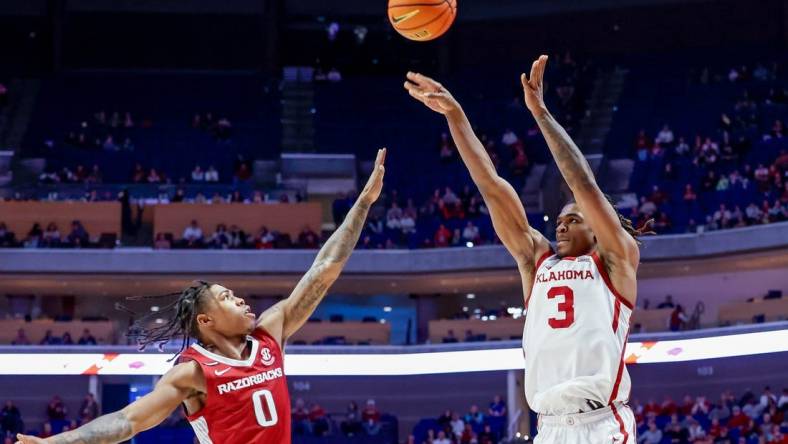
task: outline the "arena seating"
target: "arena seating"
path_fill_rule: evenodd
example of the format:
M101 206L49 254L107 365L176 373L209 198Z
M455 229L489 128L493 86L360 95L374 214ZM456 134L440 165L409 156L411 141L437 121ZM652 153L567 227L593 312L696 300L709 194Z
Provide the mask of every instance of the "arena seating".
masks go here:
M119 327L116 323L108 321L59 321L43 319L28 322L20 319L0 320L0 344L10 344L17 336L17 332L22 329L31 343L36 346L44 337L46 332L51 331L53 337L62 338L63 334L68 332L72 337L75 345L85 329L89 329L91 334L95 337L98 344L116 344L119 332Z

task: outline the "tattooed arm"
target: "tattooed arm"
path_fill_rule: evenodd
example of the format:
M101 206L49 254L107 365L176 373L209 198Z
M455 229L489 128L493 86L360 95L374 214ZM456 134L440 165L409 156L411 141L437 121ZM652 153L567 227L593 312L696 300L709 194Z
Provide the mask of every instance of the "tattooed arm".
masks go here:
M165 419L187 398L204 388L204 376L195 362L176 365L162 377L152 392L119 411L102 416L76 429L44 439L20 434L17 435L17 444L110 444L126 441L137 434L154 427Z
M596 181L592 170L583 154L563 128L548 111L543 100L543 78L548 56L542 56L532 64L530 79L523 73L521 79L524 91L526 105L533 115L545 139L557 165L596 238L598 247L612 278L614 286L633 304L636 292L635 275L639 261L639 250L635 239L626 232L622 226L616 211L603 194Z
M365 223L369 209L379 196L382 189L386 148L378 151L374 169L365 187L354 205L348 213L344 221L329 238L318 254L311 267L298 283L289 297L264 312L258 322L258 327L263 327L282 344L306 322L322 299L326 294L328 289L340 275L358 240Z

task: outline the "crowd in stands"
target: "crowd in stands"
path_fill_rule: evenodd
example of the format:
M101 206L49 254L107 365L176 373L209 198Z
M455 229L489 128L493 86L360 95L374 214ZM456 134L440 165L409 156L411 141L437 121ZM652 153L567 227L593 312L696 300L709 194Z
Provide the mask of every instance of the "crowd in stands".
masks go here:
M193 220L184 230L180 238L176 239L172 233L157 233L154 242L154 249L182 248L191 249L280 249L288 248L307 249L318 249L323 239L320 234L315 232L308 226L304 227L295 240L287 233L269 229L265 226L261 227L257 233L247 233L236 225L218 224L212 234L204 232L197 221Z
M400 198L396 189L386 194L372 209L359 243L358 248L363 249L421 248L462 246L466 247L497 242L489 222L487 209L480 195L468 185L458 194L450 187L434 190L431 196L417 206L413 198ZM354 201L353 196L341 196L333 202L333 211L335 222L340 223L351 207Z
M637 399L633 401L631 407L636 417L638 432L638 443L649 444L687 443L698 444L737 444L788 443L788 422L785 415L788 410L788 388L783 389L781 396L775 393L767 386L759 396L751 392L744 393L741 397L736 397L729 391L723 392L716 402L703 396L694 397L687 395L678 403L667 396L661 404L652 399L642 406Z
M465 414L449 410L444 411L437 419L427 419L420 421L414 429L413 433L408 439L408 444L495 444L505 437L507 422L506 423L507 413L506 404L501 396L495 396L486 410L480 408L476 405L471 405Z
M323 407L314 402L307 404L303 399L299 398L294 401L291 414L293 435L320 436L325 436L341 434L348 437L361 436L377 436L381 434L389 421L386 417L378 408L374 399L368 399L364 407L360 408L356 402L352 401L348 403L345 412L334 415L327 413Z
M689 137L681 134L676 134L667 123L651 138L644 129L640 131L635 141L636 166L633 175L633 190L639 195L637 205L632 206L630 217L637 227L650 217L656 220L655 229L658 233L677 232L699 232L786 221L788 217L788 138L785 131L784 120L788 115L788 98L783 88L777 86L777 64L769 68L759 63L752 71L746 66L731 68L729 82L743 85L741 91L729 108L721 113L715 130Z
M52 222L48 223L45 230L39 223L34 223L24 238L17 238L17 235L9 230L4 222L0 221L0 247L5 248L81 248L97 246L91 242L90 235L79 220L74 220L68 233L61 233L56 223Z
M41 438L47 438L59 433L74 429L100 416L100 408L93 394L88 393L83 400L78 411L75 415L70 415L62 399L58 395L54 395L46 407L46 420L42 425L40 430L34 430L28 427L23 420L21 411L11 400L7 400L0 413L0 435L4 439L3 443L14 442L17 433L30 433Z
M52 330L47 330L43 338L37 343L40 345L97 345L96 339L91 333L89 329L84 329L82 334L76 343L69 332L64 332L62 336L53 335ZM24 346L33 345L29 339L24 329L19 329L17 332L17 336L12 340L11 345L20 346Z

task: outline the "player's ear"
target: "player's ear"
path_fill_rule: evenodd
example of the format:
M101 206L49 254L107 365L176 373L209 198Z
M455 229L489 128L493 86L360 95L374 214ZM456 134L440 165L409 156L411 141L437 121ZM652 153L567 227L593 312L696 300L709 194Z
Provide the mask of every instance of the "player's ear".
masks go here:
M213 319L207 314L202 313L197 315L196 319L198 327L200 325L209 325L213 323Z

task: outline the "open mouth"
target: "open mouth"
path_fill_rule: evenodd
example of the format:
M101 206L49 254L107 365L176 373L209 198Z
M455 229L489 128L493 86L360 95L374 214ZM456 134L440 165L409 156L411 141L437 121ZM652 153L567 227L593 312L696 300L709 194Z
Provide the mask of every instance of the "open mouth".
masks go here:
M244 316L245 316L249 317L253 319L255 318L255 314L251 312L251 309L247 306L244 312Z

